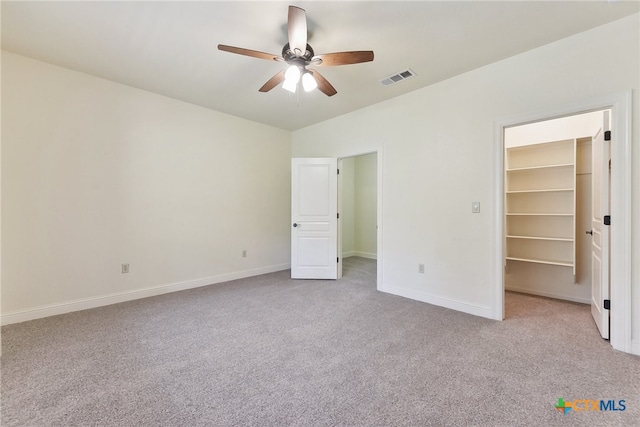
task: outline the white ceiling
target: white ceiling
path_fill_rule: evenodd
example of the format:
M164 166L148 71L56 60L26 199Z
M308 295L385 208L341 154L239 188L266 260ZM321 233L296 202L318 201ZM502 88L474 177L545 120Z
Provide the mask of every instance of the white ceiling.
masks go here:
M496 2L406 1L225 2L174 2L156 1L134 2L55 2L1 1L2 47L9 51L279 128L294 130L353 111L623 17L639 11L638 1L500 1ZM285 64L236 55L216 50L219 43L279 54L286 41L287 8L289 3L304 8L307 13L310 44L317 54L351 50L374 50L376 59L370 63L322 68L321 72L337 89L338 95L329 98L318 91L293 95L278 87L267 93L257 92L263 83L283 68ZM413 69L417 76L392 86L383 86L378 81L407 68Z

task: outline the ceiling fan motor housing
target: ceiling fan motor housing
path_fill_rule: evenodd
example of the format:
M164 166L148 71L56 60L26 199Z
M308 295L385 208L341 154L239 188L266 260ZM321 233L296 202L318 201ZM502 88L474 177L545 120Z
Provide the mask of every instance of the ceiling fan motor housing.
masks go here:
M289 43L284 45L282 52L282 56L287 63L294 63L298 64L302 61L305 62L301 65L308 65L311 61L315 54L312 47L308 44L306 44L306 48L304 54L300 55L296 55L296 53L290 49Z

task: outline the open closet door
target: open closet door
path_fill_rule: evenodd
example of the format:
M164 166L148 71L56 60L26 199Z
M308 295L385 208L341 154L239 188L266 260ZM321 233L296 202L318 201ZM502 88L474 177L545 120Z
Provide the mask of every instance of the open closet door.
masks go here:
M292 221L291 244L291 277L297 279L337 279L338 270L337 237L338 232L337 223L337 158L293 158L292 163Z
M605 308L605 302L609 305L609 229L605 221L605 215L609 215L609 141L605 141L605 132L601 129L593 139L592 144L592 254L592 275L591 312L602 337L609 340L609 307Z

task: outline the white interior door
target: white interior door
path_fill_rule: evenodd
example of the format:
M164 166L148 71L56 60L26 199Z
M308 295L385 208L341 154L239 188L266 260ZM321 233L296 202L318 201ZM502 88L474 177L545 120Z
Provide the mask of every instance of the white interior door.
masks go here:
M292 211L291 256L291 277L298 279L337 279L338 268L337 235L337 158L293 158L292 163Z
M609 141L605 141L602 128L594 138L592 144L592 277L591 306L591 312L597 326L603 338L609 339L609 310L604 308L604 301L609 299L609 228L604 223L604 216L609 214Z

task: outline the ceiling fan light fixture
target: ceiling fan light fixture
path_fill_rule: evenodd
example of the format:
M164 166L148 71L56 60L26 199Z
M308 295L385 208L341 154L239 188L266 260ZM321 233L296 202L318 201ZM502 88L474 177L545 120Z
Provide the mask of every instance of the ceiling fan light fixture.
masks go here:
M295 93L297 88L297 83L292 83L292 81L285 80L283 83L282 88L292 93Z
M318 85L314 77L309 72L305 72L302 77L302 84L305 91L305 92L309 92L312 91L318 87Z
M291 65L285 73L285 79L282 87L290 92L295 93L296 91L297 85L300 80L301 73L300 68L296 65Z

